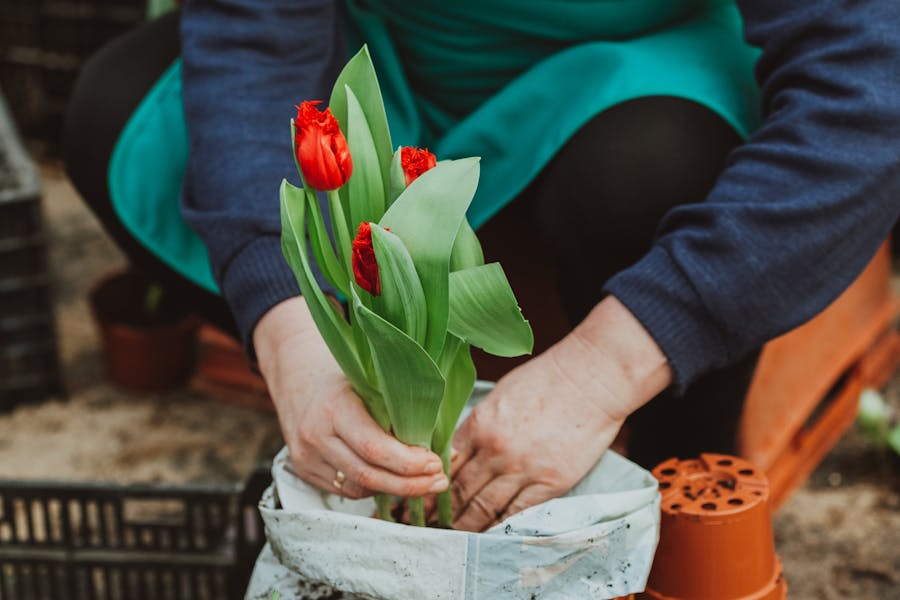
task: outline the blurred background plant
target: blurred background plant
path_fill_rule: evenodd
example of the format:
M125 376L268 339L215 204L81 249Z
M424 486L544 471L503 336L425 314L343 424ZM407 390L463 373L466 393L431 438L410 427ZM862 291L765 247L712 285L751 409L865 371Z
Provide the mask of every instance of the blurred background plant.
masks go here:
M860 429L869 441L878 447L891 450L900 457L900 415L896 409L887 403L882 393L869 387L861 395L857 421Z

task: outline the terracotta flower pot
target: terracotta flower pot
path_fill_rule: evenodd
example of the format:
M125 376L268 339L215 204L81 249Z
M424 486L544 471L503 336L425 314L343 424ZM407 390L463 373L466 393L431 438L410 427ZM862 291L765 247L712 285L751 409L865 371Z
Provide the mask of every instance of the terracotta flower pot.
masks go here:
M198 349L196 370L188 385L192 389L222 401L253 409L273 413L275 409L263 377L251 369L248 357L240 343L228 334L209 324L203 324L198 331Z
M150 315L144 308L149 283L135 272L127 271L106 276L94 286L89 296L92 313L99 329L107 376L113 382L133 391L150 392L172 389L184 384L192 372L195 364L197 322L195 318L164 298L157 309Z
M646 590L638 599L679 600L781 600L786 598L786 583L782 575L782 566L775 553L769 504L769 487L765 476L748 462L729 456L705 453L697 460L671 459L657 466L653 473L660 483L662 515L660 541Z

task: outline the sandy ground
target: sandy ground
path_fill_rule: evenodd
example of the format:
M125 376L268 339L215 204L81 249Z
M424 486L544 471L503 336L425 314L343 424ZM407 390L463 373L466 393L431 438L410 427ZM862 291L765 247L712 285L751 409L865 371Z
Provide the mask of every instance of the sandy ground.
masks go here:
M103 382L96 335L84 301L87 289L98 276L125 262L55 166L45 166L45 210L51 242L51 262L56 285L60 347L68 398L20 408L0 416L0 478L189 482L232 482L242 480L260 460L267 460L281 444L275 416L231 406L200 394L183 391L149 396L130 394ZM775 535L793 600L845 599L880 600L900 599L900 461L870 446L857 431L847 435L801 490L797 491L775 518ZM888 400L900 410L900 373L888 389Z
M87 291L100 275L125 265L124 259L55 165L43 167L45 216L50 242L49 259L55 285L57 321L63 375L68 397L22 407L9 414L0 415L0 477L39 479L95 479L128 482L166 481L174 484L195 481L228 483L243 480L260 460L266 460L282 445L275 416L237 407L185 390L155 395L133 394L103 382L97 335L85 301Z
M857 430L851 430L829 455L806 484L792 496L775 517L775 534L777 551L783 561L791 599L814 600L860 599L900 600L900 460L885 451L875 449ZM894 407L900 407L900 378L895 377L887 391Z

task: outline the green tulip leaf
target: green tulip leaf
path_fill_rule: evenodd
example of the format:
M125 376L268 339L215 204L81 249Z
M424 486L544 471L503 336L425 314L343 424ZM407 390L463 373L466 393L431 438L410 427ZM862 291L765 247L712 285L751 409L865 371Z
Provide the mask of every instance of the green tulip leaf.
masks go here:
M348 218L338 189L327 192L330 213L331 217L331 224L337 250L337 254L344 267L349 279L352 270L351 262L352 246L352 242L354 235L348 227Z
M478 347L491 354L508 357L531 353L533 346L533 333L528 322L523 316L501 266L497 263L491 263L450 273L450 306L448 330L468 343Z
M451 254L451 261L450 268L451 272L485 264L481 245L474 231L466 219L464 219L457 234Z
M479 175L479 161L476 157L458 160L443 161L413 181L389 208L379 224L399 237L411 255L425 295L428 323L424 347L432 358L437 359L441 352L446 338L450 308L449 287L450 257L456 236L476 189Z
M297 154L296 141L296 128L295 121L292 117L290 121L291 145L291 152L293 157L294 163L301 180L303 188L308 188L300 166Z
M378 222L384 213L385 188L380 167L376 148L363 110L353 91L348 86L346 90L348 143L353 161L353 172L347 184L351 225L356 228L361 222Z
M359 325L364 332L369 342L380 389L396 438L407 444L430 448L433 433L444 392L445 383L439 368L425 350L406 334L362 304L355 288L351 288L352 307L356 314Z
M357 97L373 140L381 171L381 180L384 184L383 197L389 197L390 168L393 147L379 84L368 48L365 44L356 55L346 64L335 82L329 102L329 106L341 126L345 127L348 122L348 104L346 86L353 90ZM357 158L353 155L354 163Z
M333 286L345 296L349 296L349 280L347 271L336 254L328 233L316 192L310 189L306 189L305 197L310 217L309 230L309 239L315 261L326 278Z
M359 356L359 359L368 380L374 389L379 387L377 374L375 372L371 354L371 350L365 333L360 326L355 311L350 310L348 315L352 332L355 347ZM386 431L390 431L390 420L385 408L385 417L384 422L378 421ZM353 287L358 292L358 288Z
M446 381L444 393L432 441L432 449L439 455L444 455L452 439L456 424L473 390L476 378L476 370L472 360L470 346L454 335L449 335L439 364L442 373Z
M384 411L384 406L378 406L379 395L367 380L352 341L352 332L350 326L320 289L312 274L306 247L305 222L305 205L304 191L283 180L280 191L282 231L282 248L286 259L294 274L315 323L326 344L353 387L366 403L370 412L377 420Z
M373 245L379 273L381 294L372 298L371 307L375 312L407 334L420 345L424 343L427 326L427 316L425 296L412 259L399 237L373 223L371 226Z
M406 188L405 175L402 165L401 154L402 147L398 147L393 156L390 168L390 187L387 207L389 207Z

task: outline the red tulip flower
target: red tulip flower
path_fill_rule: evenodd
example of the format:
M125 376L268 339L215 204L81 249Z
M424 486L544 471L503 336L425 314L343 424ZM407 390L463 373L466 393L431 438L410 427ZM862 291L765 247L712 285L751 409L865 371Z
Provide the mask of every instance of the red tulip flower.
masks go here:
M297 159L305 181L313 189L324 191L334 190L345 184L352 172L352 162L346 138L340 129L336 119L327 107L323 112L315 107L322 101L305 101L296 107L298 111L295 121L295 143Z
M378 267L373 247L371 228L369 222L362 222L359 226L356 237L352 243L351 265L356 283L363 289L375 296L379 296L381 292L379 273Z
M413 147L403 147L401 150L401 164L405 177L406 185L409 185L423 173L436 166L436 156L427 149L421 149Z

